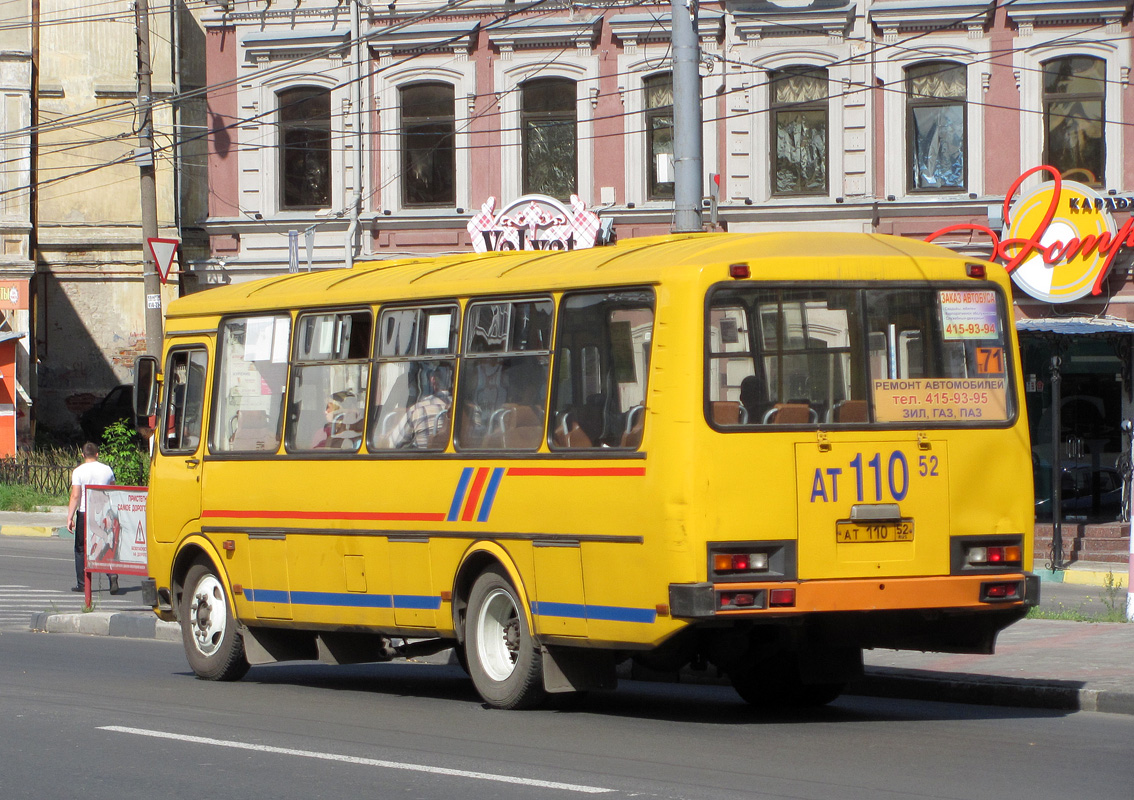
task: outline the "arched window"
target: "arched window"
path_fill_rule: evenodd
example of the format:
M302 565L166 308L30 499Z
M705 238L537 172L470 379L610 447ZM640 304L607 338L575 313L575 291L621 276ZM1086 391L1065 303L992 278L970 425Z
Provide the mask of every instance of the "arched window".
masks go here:
M331 174L331 145L330 92L326 89L304 87L284 90L278 94L278 120L279 134L281 209L323 208L330 206Z
M405 206L455 205L455 119L454 90L451 85L443 83L421 83L401 88L402 156L402 199Z
M1105 143L1104 139L1105 61L1093 57L1072 56L1047 61L1043 66L1044 94L1044 163L1056 167L1065 178L1096 186L1104 184Z
M644 81L645 103L645 124L647 140L648 168L648 199L670 199L674 198L673 149L673 89L671 73L666 73L649 77Z
M930 62L909 67L906 76L907 104L907 141L909 189L913 191L962 191L966 185L966 71L963 65L945 62Z
M576 88L573 80L559 78L543 78L527 81L522 87L522 111L521 115L523 174L523 193L541 193L564 201L577 191L577 137Z
M771 131L772 193L779 195L825 194L828 187L828 93L826 68L799 67L771 73Z

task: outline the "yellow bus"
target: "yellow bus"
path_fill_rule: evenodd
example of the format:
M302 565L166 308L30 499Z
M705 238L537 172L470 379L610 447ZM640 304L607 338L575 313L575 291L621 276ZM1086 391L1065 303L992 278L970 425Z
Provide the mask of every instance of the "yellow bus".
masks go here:
M867 234L678 234L571 252L530 251L360 263L349 269L282 276L212 289L170 303L162 361L141 359L136 370L137 411L156 422L148 513L149 562L145 599L162 619L180 619L189 664L204 679L235 680L252 665L295 658L340 663L374 662L453 649L487 704L505 709L537 706L549 693L614 687L618 665L628 659L657 671L710 663L758 706L828 703L861 671L863 647L990 653L997 634L1038 602L1038 582L1031 571L1033 510L1030 449L1007 277L1002 269L920 241Z

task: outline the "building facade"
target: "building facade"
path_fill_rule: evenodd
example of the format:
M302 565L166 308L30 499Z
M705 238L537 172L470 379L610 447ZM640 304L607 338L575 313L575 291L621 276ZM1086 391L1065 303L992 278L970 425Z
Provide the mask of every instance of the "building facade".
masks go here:
M0 76L5 96L0 121L5 167L0 176L0 333L18 333L14 414L18 417L20 449L30 448L36 426L62 439L79 435L78 415L116 385L129 381L135 356L146 349L143 253L138 160L138 61L134 3L122 0L82 8L60 0L5 3L0 14ZM200 223L205 215L206 165L203 28L183 4L154 5L150 13L158 235L182 240L182 253L201 260L209 250ZM167 300L177 295L176 282L162 291ZM10 412L0 401L0 416Z
M1096 248L1108 257L1092 274L1091 293L1057 293L1043 271L1049 251L1024 263L1048 288L1017 291L1014 301L1021 326L1038 476L1053 462L1053 440L1061 447L1068 514L1115 516L1120 453L1128 449L1118 423L1134 415L1130 338L1134 329L1130 221L1134 183L1133 3L1127 0L726 0L699 4L696 30L700 45L706 225L736 231L797 229L876 232L935 239L974 256L991 257L1022 197L1055 182L1079 186L1114 242ZM449 2L418 0L372 5L343 1L224 2L205 14L209 126L209 257L188 266L194 286L240 281L289 269L336 268L364 259L461 251L474 247L476 217L531 195L584 203L618 239L667 232L673 212L670 3ZM1053 384L1062 386L1062 423L1052 429ZM1036 481L1041 507L1050 502L1051 482ZM1053 228L1035 234L1049 242L1073 234Z

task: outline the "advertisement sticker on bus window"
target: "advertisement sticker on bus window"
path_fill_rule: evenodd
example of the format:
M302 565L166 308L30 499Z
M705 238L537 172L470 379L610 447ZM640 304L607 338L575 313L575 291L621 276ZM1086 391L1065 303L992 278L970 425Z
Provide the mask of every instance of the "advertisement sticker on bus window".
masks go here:
M290 319L283 317L276 317L274 323L271 357L272 362L278 364L287 363L288 357L290 334Z
M426 339L426 350L447 350L449 346L452 317L451 311L447 310L443 313L427 314Z
M944 340L978 339L993 339L999 337L997 301L995 293L991 291L973 291L943 290L938 293Z
M1008 415L1006 377L990 377L974 379L918 378L910 379L879 379L873 381L873 395L876 420L880 422L973 422L1006 420Z

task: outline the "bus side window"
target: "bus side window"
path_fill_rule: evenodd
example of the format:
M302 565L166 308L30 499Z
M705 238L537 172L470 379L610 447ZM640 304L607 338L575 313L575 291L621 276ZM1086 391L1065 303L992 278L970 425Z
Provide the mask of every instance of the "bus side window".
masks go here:
M459 449L511 450L536 451L544 438L553 304L549 299L476 302L469 304L460 381L457 393L456 443Z
M321 312L299 315L296 322L296 334L287 420L287 446L289 451L308 451L351 453L359 450L362 441L363 415L368 378L372 319L369 311L358 310L346 312Z
M551 446L557 450L600 447L637 449L640 445L644 428L646 392L653 324L653 294L648 289L630 289L567 295L561 303L557 345L559 353L555 368Z
M436 306L392 308L382 310L376 347L376 367L371 392L373 399L370 415L368 446L373 451L438 451L447 448L451 424L453 377L455 373L459 312L454 304Z
M287 374L291 321L286 315L226 319L222 325L219 340L216 414L213 420L210 449L215 452L263 451L275 452L279 449L285 385Z
M166 374L169 375L168 396L165 417L161 429L161 452L195 452L200 441L202 425L207 359L207 354L204 349L178 350L171 353Z

